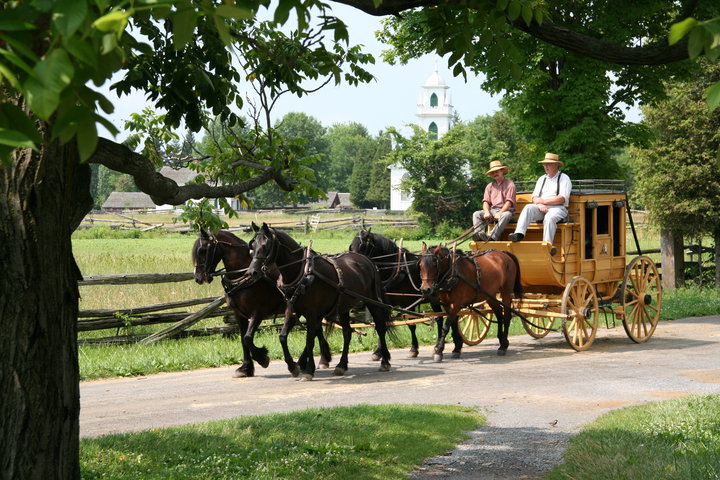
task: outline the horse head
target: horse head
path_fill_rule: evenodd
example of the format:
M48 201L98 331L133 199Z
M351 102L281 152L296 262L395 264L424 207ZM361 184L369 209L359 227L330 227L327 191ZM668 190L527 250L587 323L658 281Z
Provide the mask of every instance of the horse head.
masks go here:
M418 265L420 270L421 282L420 290L424 297L429 299L434 298L440 285L449 272L449 249L441 245L433 247L428 247L423 241L421 254L418 260Z
M366 256L370 257L375 248L375 241L374 234L372 234L370 229L366 230L365 229L361 229L350 244L349 251L359 253Z
M279 243L275 230L264 223L259 228L253 221L252 228L255 234L250 243L252 255L252 259L248 267L247 273L252 276L266 276L276 262Z
M192 249L192 260L194 267L194 279L198 284L211 283L213 279L212 275L215 271L215 269L221 258L221 255L217 248L218 242L214 234L206 232L205 230L201 229Z

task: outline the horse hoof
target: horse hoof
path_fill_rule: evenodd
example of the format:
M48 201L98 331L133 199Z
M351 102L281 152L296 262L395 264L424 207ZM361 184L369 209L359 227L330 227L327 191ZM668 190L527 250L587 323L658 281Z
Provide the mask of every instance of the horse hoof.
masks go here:
M408 354L407 358L417 358L419 353L418 350L412 349L411 349Z
M336 367L334 370L333 374L336 376L343 376L346 372L348 370L340 367Z
M234 371L234 372L232 376L234 378L247 378L252 377L255 375L251 372L246 371L239 368Z
M299 375L301 371L300 367L296 364L293 368L289 368L289 370L293 378L297 378Z
M312 375L314 374L303 373L299 380L302 381L312 381L314 376Z
M390 370L390 364L388 364L384 363L383 365L382 363L379 369L380 372L389 372Z
M318 365L319 368L323 369L327 369L331 366L329 366L329 362L319 362Z
M452 358L456 359L461 357L461 352L452 352L451 357Z
M497 354L499 356L505 356L506 354L506 350L504 349L498 349Z
M436 363L438 363L442 362L443 358L443 355L441 354L434 354L433 357L433 361Z
M378 361L382 358L381 357L378 353L373 353L371 356L371 360L374 361Z
M264 368L266 368L269 366L270 360L267 356L256 360L259 365Z

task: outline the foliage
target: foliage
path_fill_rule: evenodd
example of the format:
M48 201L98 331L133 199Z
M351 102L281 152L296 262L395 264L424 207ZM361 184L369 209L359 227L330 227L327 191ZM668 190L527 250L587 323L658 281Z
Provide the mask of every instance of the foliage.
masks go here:
M610 412L583 429L579 434L572 438L564 455L564 463L546 474L543 478L549 480L572 478L594 479L621 478L631 478L640 480L707 479L720 478L720 395L697 396L693 395L686 398L636 406Z
M492 92L506 92L501 104L517 119L517 128L539 154L548 151L557 152L565 163L565 171L574 178L620 178L622 173L613 157L625 145L644 140L647 134L642 127L625 121L622 106L646 103L663 95L661 79L687 74L689 63L654 66L620 65L592 59L543 42L508 25L521 15L529 27L532 22L572 25L573 31L592 37L600 35L607 40L630 46L639 37L645 42L663 41L670 21L677 14L675 2L642 1L628 5L625 1L607 0L585 6L563 0L558 0L537 5L530 2L491 2L472 11L462 6L418 9L384 21L384 30L379 36L393 47L384 53L386 60L403 62L434 50L440 53L451 52L449 64L462 61L466 67L485 75L484 88ZM456 74L463 69L457 63Z
M471 408L442 405L357 405L359 406L315 409L263 416L248 416L227 420L83 440L81 446L82 475L84 479L106 478L243 479L263 480L267 479L368 478L402 479L425 458L445 452L467 436L466 432L476 428L486 420Z
M715 62L720 56L720 16L714 18L704 21L699 21L692 17L686 18L672 26L669 33L669 44L673 45L682 40L685 36L689 36L688 46L689 58L694 59L703 54L709 60ZM720 81L716 81L707 88L706 95L708 107L712 111L720 106Z
M644 110L647 124L655 136L653 143L647 148L634 150L638 197L640 202L650 213L650 220L661 227L677 231L684 235L695 236L720 232L720 216L707 214L720 210L720 165L717 152L720 148L720 110L708 111L703 97L707 86L720 80L720 65L705 63L704 73L689 81L668 85L668 99Z

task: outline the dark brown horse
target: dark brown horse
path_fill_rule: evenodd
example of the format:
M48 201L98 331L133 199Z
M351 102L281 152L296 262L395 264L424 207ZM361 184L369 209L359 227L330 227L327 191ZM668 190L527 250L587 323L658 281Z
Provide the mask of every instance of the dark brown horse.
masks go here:
M266 369L269 364L268 351L266 347L257 347L254 343L254 335L263 320L276 315L284 314L286 303L281 291L277 287L278 270L272 271L264 278L252 278L245 275L252 258L248 244L230 232L221 230L216 234L201 231L192 249L192 257L195 279L198 284L211 283L215 275L221 275L227 303L232 310L239 325L242 338L243 362L233 375L237 378L252 377L255 370L253 360ZM330 357L330 349L321 332L318 339L321 350L321 366L329 366ZM222 260L225 271L217 272L216 268Z
M352 331L349 312L355 306L364 302L372 315L381 346L381 372L390 369L390 354L385 339L390 312L384 307L385 297L378 271L370 259L360 254L349 252L334 256L319 255L302 247L286 233L263 223L262 227L253 226L257 234L252 241L253 259L247 271L251 276L263 278L273 267L281 270L280 286L289 302L285 317L287 323L294 312L305 317L307 324L306 351L312 351L315 336L321 331L321 318L334 319L342 326L344 343L341 358L334 373L341 376L347 370L349 344ZM315 370L314 358L310 355L306 364L301 366L304 379L312 380Z
M434 361L442 361L445 340L445 336L453 323L457 325L458 311L481 301L486 301L494 313L498 324L498 338L500 345L497 355L504 355L509 345L507 337L512 314L511 305L513 294L518 298L522 297L519 262L513 254L490 249L473 255L466 255L442 246L429 248L423 243L420 265L423 294L429 297L437 296L448 314L444 329L445 335L440 337L435 347ZM500 301L495 297L500 294Z
M380 234L371 232L370 230L361 229L351 242L349 250L369 257L375 263L379 270L389 303L402 308L415 307L423 297L420 292L421 278L419 265L418 261L420 257L404 248L399 248L395 242ZM418 357L419 347L415 324L410 324L411 344L409 358ZM453 353L459 355L463 342L455 323L452 327L452 335L455 347ZM437 336L442 335L443 327L442 317L436 317ZM429 301L434 312L440 312L442 308L437 301Z

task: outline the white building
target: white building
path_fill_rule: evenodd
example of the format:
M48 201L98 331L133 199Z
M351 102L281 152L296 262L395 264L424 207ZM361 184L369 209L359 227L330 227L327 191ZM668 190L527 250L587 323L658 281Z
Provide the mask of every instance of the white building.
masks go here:
M439 139L450 130L454 112L448 86L440 75L436 64L434 71L422 86L417 108L418 125L426 131L432 138ZM404 211L411 206L413 198L411 192L403 191L400 186L407 173L405 169L395 164L390 167L391 175L391 191L390 210Z

